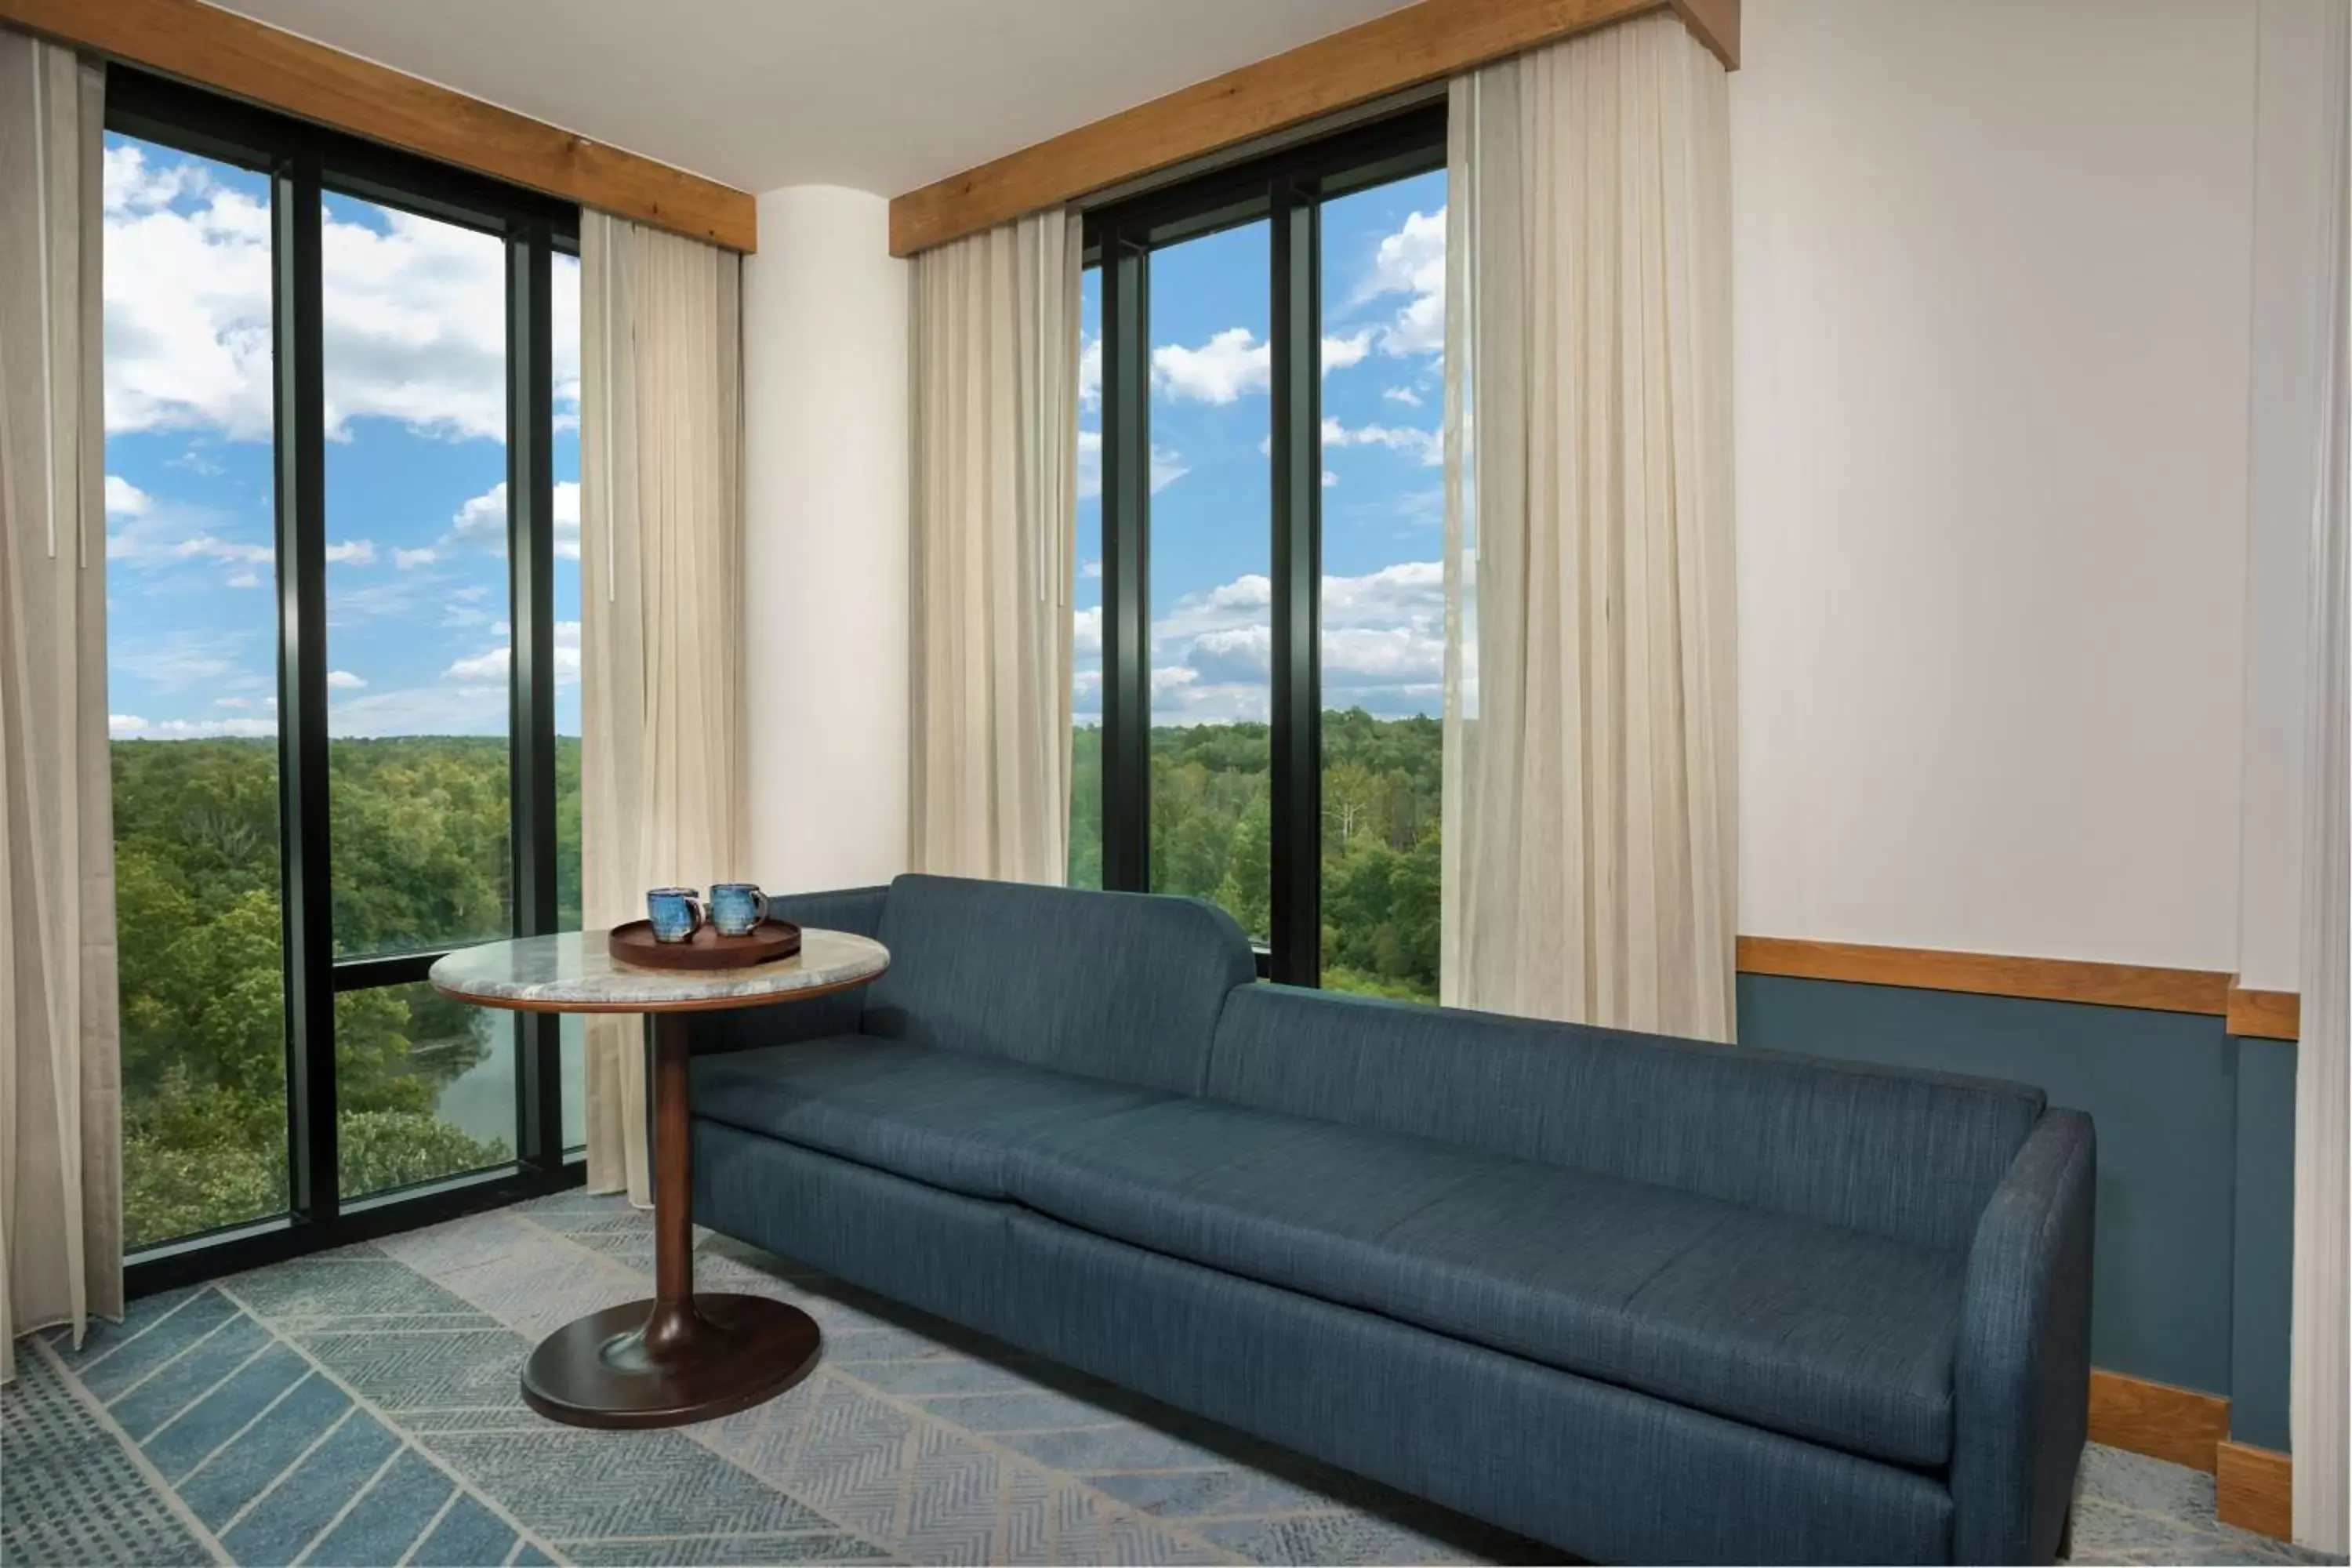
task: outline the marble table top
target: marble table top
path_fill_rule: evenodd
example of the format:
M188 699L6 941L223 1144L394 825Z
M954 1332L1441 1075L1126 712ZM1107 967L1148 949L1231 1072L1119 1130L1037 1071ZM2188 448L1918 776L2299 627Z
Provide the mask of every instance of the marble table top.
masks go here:
M745 1006L792 1000L795 994L837 990L876 978L889 966L886 947L862 935L803 927L802 952L788 959L737 969L692 971L644 969L614 961L607 951L604 930L504 941L452 952L435 963L428 976L436 990L456 999L492 1007L555 1012L656 1012Z

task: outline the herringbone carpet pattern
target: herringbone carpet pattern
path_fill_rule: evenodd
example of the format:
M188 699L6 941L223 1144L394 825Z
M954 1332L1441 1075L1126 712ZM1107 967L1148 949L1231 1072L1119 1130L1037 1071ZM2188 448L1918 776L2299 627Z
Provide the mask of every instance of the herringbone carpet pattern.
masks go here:
M348 1564L930 1563L1424 1563L1551 1558L1545 1549L1192 1418L714 1237L701 1244L700 1283L793 1300L818 1319L826 1341L820 1370L783 1397L725 1420L662 1433L591 1434L541 1421L520 1402L519 1367L537 1338L589 1310L650 1294L651 1239L646 1219L616 1199L568 1194L136 1302L123 1324L99 1326L78 1351L58 1333L20 1345L21 1377L0 1402L0 1558L9 1564L157 1563ZM2295 1562L2292 1550L2214 1521L2210 1477L2094 1448L2076 1521L2078 1555L2110 1562Z

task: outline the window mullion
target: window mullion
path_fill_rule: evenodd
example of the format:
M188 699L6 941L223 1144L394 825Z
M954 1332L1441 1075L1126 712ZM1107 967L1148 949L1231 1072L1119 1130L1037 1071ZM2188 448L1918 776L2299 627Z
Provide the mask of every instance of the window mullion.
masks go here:
M509 237L508 245L508 469L510 618L510 832L514 932L519 936L551 933L558 924L555 828L551 260L548 225L534 221ZM554 1015L524 1013L515 1016L518 1153L523 1164L552 1172L562 1166L560 1022Z
M321 266L321 169L317 152L303 148L277 163L272 204L278 581L279 595L279 710L281 864L287 1037L289 1208L298 1222L331 1226L340 1212L331 860L325 590L324 423Z
M1113 230L1104 236L1101 264L1103 378L1103 584L1102 886L1108 889L1145 890L1150 887L1149 519L1150 490L1148 307L1149 261L1145 249Z
M1321 459L1319 432L1319 221L1314 189L1305 181L1276 180L1272 207L1271 303L1272 668L1270 761L1270 930L1273 979L1302 986L1318 984L1320 952L1320 819L1319 614Z

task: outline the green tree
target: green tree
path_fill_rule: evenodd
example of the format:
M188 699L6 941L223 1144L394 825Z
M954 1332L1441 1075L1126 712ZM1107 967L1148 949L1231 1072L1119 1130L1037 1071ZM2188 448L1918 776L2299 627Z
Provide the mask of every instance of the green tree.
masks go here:
M286 1045L276 744L273 741L212 740L113 745L126 1239L132 1247L279 1212L286 1205ZM496 934L506 926L507 749L494 737L332 742L330 751L338 942L362 951L446 943L455 935ZM483 1054L467 1011L415 985L342 994L335 1001L341 1191L350 1195L500 1163L511 1156L502 1140L475 1140L434 1114L443 1089ZM577 785L577 742L558 746L558 777ZM559 857L568 819L576 866L577 802L559 805Z

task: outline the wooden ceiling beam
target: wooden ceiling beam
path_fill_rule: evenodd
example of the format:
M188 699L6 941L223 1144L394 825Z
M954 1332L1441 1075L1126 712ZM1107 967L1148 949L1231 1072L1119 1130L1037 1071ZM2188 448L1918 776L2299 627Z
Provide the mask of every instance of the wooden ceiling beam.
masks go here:
M890 204L891 252L903 257L1163 169L1559 39L1671 6L1697 37L1734 69L1738 65L1739 0L1422 0L1386 15L1118 113L899 196Z
M355 134L739 252L756 249L756 208L752 195L195 0L0 0L0 23Z

